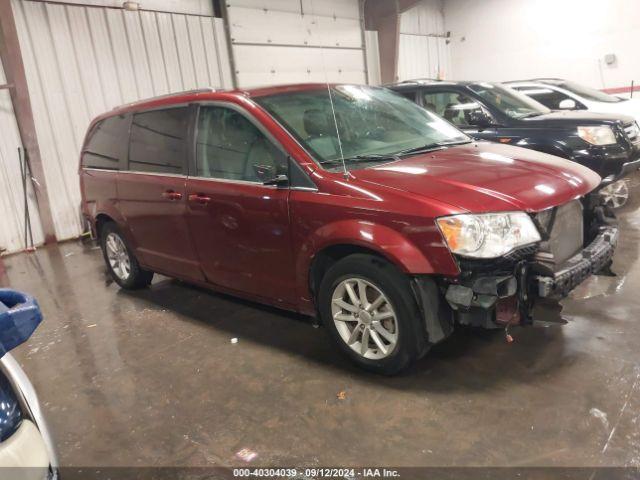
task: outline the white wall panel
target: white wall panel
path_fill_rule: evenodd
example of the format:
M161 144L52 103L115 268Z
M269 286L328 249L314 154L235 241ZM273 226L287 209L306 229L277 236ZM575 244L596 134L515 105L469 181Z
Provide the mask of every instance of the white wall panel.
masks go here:
M0 90L0 250L5 249L7 253L15 252L24 248L24 201L18 150L22 145L9 90ZM35 196L30 181L27 181L27 187L30 215L34 240L34 244L41 244L43 240L43 234L38 213ZM6 84L6 77L0 60L0 84Z
M240 7L264 10L299 13L303 15L316 15L328 17L359 19L359 9L357 1L349 0L232 0L227 2L232 7Z
M318 14L282 11L270 9L261 9L230 6L228 15L233 19L231 23L231 35L233 42L242 43L250 43L321 46L362 48L362 35L359 19L329 17Z
M447 29L452 31L453 68L456 77L462 79L501 81L550 76L565 78L598 88L628 87L633 79L637 85L640 80L640 56L637 51L640 40L640 2L636 0L547 0L527 1L499 0L447 0L443 6ZM618 60L616 65L608 66L604 63L604 55L614 53Z
M312 82L326 82L365 83L363 54L361 50L308 48L302 47L268 46L260 47L239 45L234 48L236 59L236 68L238 72L238 83L243 86L249 86Z
M366 54L367 62L368 80L370 85L381 85L381 75L380 62L379 45L378 32L374 30L365 31Z
M121 104L157 95L207 86L231 88L231 76L222 20L213 17L146 11L132 12L115 9L23 0L12 0L38 137L50 198L56 233L59 239L73 238L81 233L80 196L77 171L80 147L90 120L102 112ZM190 1L191 9L197 3ZM170 2L159 2L167 6Z
M402 14L400 18L400 30L398 68L398 80L404 80L422 78L451 78L451 57L449 45L444 37L446 33L442 0L423 0L422 2Z
M303 82L343 82L366 83L365 50L358 0L227 0L227 7L236 78L239 86L246 87L261 85Z

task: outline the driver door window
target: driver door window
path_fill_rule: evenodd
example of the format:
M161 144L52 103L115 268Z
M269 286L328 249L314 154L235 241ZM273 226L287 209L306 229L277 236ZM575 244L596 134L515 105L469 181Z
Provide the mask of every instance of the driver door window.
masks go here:
M203 106L200 111L198 119L198 129L196 149L196 176L201 177L262 183L272 179L281 174L287 174L287 160L285 155L251 122L241 114L233 109L222 107L211 107Z
M471 118L471 113L475 111L483 111L482 106L477 102L464 94L456 92L423 92L423 105L426 109L431 111L444 118L458 127L472 127Z

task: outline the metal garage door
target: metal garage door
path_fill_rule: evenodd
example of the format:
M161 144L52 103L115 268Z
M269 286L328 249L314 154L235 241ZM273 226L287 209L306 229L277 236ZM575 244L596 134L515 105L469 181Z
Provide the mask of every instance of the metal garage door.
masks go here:
M74 5L26 0L12 0L41 154L46 177L56 234L59 240L75 237L81 233L80 196L77 174L79 151L87 125L93 117L117 105L157 95L205 86L231 87L231 80L224 29L221 20L210 15L140 11L125 11L119 8ZM153 5L171 5L173 2L158 2Z
M367 83L363 28L358 0L226 0L237 84L242 87L261 85L306 82L338 82Z
M24 240L24 201L20 165L18 155L18 147L22 147L19 131L14 112L9 90L4 88L0 93L0 250L4 250L9 253L18 251L25 247ZM31 188L31 182L28 182L28 197L34 241L37 245L43 242L43 235L34 194ZM6 84L6 79L3 67L0 60L0 85Z

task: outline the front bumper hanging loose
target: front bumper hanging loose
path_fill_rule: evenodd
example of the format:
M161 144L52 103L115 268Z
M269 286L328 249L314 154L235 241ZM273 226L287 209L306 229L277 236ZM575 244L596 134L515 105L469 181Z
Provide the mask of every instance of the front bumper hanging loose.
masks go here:
M595 239L584 249L566 261L564 265L550 276L536 276L538 296L542 298L557 297L563 297L590 276L604 269L611 263L617 244L619 234L616 226L603 227Z
M611 263L617 243L619 234L616 226L609 225L600 227L597 234L590 244L553 270L533 260L520 260L511 273L492 274L467 272L467 277L458 282L447 285L444 293L448 304L453 309L456 318L460 323L491 328L531 321L531 313L536 300L559 299L566 296L576 287L590 276L606 269Z

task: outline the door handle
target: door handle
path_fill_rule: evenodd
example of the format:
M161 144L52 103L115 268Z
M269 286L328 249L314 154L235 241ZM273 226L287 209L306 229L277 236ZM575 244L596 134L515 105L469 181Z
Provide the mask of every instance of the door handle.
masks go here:
M182 199L182 194L178 192L176 192L172 190L168 190L162 193L162 197L166 199L171 201L180 200Z
M194 202L199 204L204 205L208 204L211 200L211 197L201 194L191 194L187 197L190 202Z

